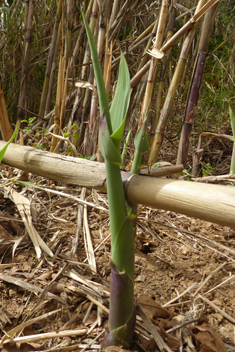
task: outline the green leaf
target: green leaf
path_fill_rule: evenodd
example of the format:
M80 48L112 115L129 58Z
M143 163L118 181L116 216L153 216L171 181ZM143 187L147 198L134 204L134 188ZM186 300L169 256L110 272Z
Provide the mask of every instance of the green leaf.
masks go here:
M137 152L143 153L149 150L149 145L147 136L146 125L146 121L145 121L140 128L136 135L135 139L134 140L134 144Z
M87 158L87 159L92 161L96 160L96 154L93 155L88 157Z
M67 132L65 133L64 134L65 139L66 138L70 136L70 134L71 133Z
M78 125L77 124L73 124L70 128L70 130L77 129L78 129Z
M134 143L136 150L132 166L131 171L132 173L137 174L141 171L140 170L142 162L143 153L147 151L148 151L149 147L147 135L146 126L146 118L145 120L141 127L137 133L135 138Z
M44 188L37 185L31 183L27 181L11 180L9 181L17 183L24 185L25 186L33 187L38 189L42 190L46 191L45 190Z
M30 117L28 120L29 123L31 124L35 121L36 117Z
M105 114L102 114L100 123L99 136L100 149L102 154L105 159L111 162L115 165L120 166L122 165L121 156L110 135L106 119L104 115Z
M0 153L0 162L1 162L4 155L9 145L14 139L15 138L18 131L18 129L20 125L21 121L19 120L17 120L16 124L15 129L12 136L8 142L7 142L5 146L1 148Z
M110 119L110 115L108 102L106 90L104 82L103 75L98 55L97 50L96 44L91 31L89 25L83 12L82 13L82 14L87 34L90 47L92 60L97 86L97 87L100 109L102 113L104 109L106 115L108 127L110 132L111 135L112 133L112 129Z
M42 149L47 147L48 146L47 143L42 143L39 145L38 146L36 142L35 146L39 149Z
M78 140L79 136L78 132L75 132L73 136L73 140L75 141Z
M229 106L229 111L231 123L233 135L234 138L235 136L235 115L232 110L231 106Z
M124 142L124 146L123 149L121 157L122 156L123 159L126 155L128 150L128 145L131 135L132 129L130 129L128 133Z
M137 216L136 212L135 211L135 210L132 205L127 204L126 206L127 210L127 219L130 220L134 220Z
M111 136L114 142L119 150L120 146L125 126L126 119L126 115L128 110L130 98L130 79L128 67L125 58L121 52L121 58L120 62L118 80L114 97L110 111L112 131Z

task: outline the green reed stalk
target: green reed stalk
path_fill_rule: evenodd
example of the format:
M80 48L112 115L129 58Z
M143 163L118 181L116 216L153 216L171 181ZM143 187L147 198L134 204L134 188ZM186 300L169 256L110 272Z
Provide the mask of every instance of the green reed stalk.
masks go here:
M111 235L111 249L112 253L111 268L110 309L108 325L108 329L105 334L104 345L106 347L110 345L121 345L127 348L130 346L133 337L135 322L134 287L134 236L133 221L128 215L123 186L120 172L121 160L121 156L119 151L126 120L126 116L130 98L130 81L128 68L123 55L121 56L118 81L114 98L111 108L109 108L103 76L94 39L84 15L83 16L89 42L98 92L101 115L99 135L100 150L105 160L110 221Z
M235 174L235 114L233 112L231 107L229 105L229 110L231 122L232 131L233 135L233 139L234 139L232 155L231 160L230 170L230 174Z

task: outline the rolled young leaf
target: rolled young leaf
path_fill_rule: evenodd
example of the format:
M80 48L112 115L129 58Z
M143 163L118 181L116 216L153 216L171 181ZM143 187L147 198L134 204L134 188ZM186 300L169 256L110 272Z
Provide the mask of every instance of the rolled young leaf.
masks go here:
M122 166L121 156L119 152L110 135L110 133L108 127L106 118L104 114L105 113L103 113L100 119L99 139L100 143L100 149L102 154L106 161L107 160L118 166Z
M144 153L148 151L149 150L149 146L146 128L146 118L145 120L137 133L135 138L134 143L136 150L134 158L133 163L131 170L132 173L137 174L140 172L142 158Z
M121 57L119 69L119 74L115 93L113 101L110 110L110 114L112 129L112 138L118 149L120 148L121 141L123 136L126 120L126 116L129 105L130 97L130 82L129 71L123 53L121 53Z

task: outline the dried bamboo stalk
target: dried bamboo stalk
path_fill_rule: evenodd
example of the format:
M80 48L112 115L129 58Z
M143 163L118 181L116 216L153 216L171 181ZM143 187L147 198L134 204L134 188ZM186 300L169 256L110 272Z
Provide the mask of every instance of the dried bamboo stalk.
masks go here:
M66 51L65 55L66 59L66 67L67 67L69 60L69 59L71 55L72 37L73 18L74 14L74 0L68 0L67 3L67 26L66 45Z
M149 107L153 92L155 83L157 68L158 59L152 57L151 60L148 76L148 79L144 98L142 106L141 113L139 121L139 126L142 125L145 116ZM161 11L159 16L159 20L154 48L155 49L159 50L161 47L163 39L164 31L166 24L168 13L168 8L169 0L163 0L162 2Z
M54 53L55 55L55 51L57 39L58 34L59 24L61 20L62 12L62 8L63 0L59 0L58 2L55 21L53 30L52 39L49 52L47 63L45 76L44 81L43 91L42 93L40 107L39 114L40 116L44 116L45 109L48 91L49 87L49 82L52 68Z
M189 143L195 111L199 96L200 89L207 56L209 43L214 23L218 9L219 3L217 2L206 14L203 23L199 43L197 59L195 63L194 70L192 78L190 90L188 98L186 111L184 123L182 129L178 152L177 160L177 164L184 164L186 167L187 156Z
M160 52L165 53L169 50L169 48L173 46L186 32L190 30L195 23L216 3L220 0L209 0L198 12L178 31L174 34L174 35L168 42L164 44L160 50ZM137 84L145 73L149 70L151 61L150 59L136 74L131 80L131 87L132 87Z
M32 28L33 17L34 1L30 0L25 3L25 36L23 50L23 55L22 70L21 77L20 92L18 104L18 117L19 119L23 119L25 114L25 110L22 110L27 108L26 107L26 100L27 80L29 68L30 50L31 46ZM21 109L22 106L23 109Z
M234 215L235 203L235 191L234 187L228 187L220 185L214 185L194 182L156 178L139 175L133 175L129 178L128 174L124 173L123 178L129 179L126 184L126 194L129 201L135 204L142 204L152 207L181 213L186 215L227 226L235 229L235 219ZM66 184L70 184L82 186L89 188L95 188L106 192L105 179L106 181L105 164L78 158L67 157L43 151L30 147L10 144L3 158L3 162L11 166L37 174ZM0 140L0 148L7 143Z
M51 109L51 103L53 88L54 81L54 77L57 65L59 42L61 30L62 23L60 20L57 34L56 41L54 51L53 60L49 77L49 84L47 92L45 109L44 114L44 118L50 113Z
M79 52L81 49L81 45L85 32L85 26L83 22L81 28L77 37L77 39L73 52L71 60L71 69L69 72L69 77L72 77L72 72L74 71L75 65ZM86 19L90 18L91 13L93 5L94 0L91 0L85 14Z
M64 84L63 79L64 67L65 63L65 59L64 57L63 59L61 55L60 60L58 74L57 91L56 102L53 115L54 121L53 133L51 146L50 148L50 152L54 151L57 145L58 141L57 137L55 135L59 134L60 118L61 107L62 103L63 87Z
M117 17L118 11L118 9L120 2L119 0L114 0L113 4L112 9L110 20L110 26L112 26L116 17Z
M150 139L150 145L152 144L156 128L156 126L158 123L160 115L160 111L162 106L162 99L163 91L165 83L165 78L166 70L169 58L171 51L171 49L169 49L164 57L162 61L160 77L157 96L156 101L156 112L153 119L151 124ZM174 32L175 18L176 14L175 7L173 6L176 2L176 0L173 0L172 6L171 7L169 11L169 18L167 34L167 40L168 40L173 36Z
M2 138L4 141L8 141L11 137L13 133L9 120L5 101L4 94L0 85L0 129L2 137Z
M148 162L150 165L156 162L162 143L164 135L164 131L169 115L171 111L174 99L178 85L182 76L183 72L189 53L196 31L199 22L196 22L186 36L184 41L179 60L176 67L165 101L155 133L152 146L150 151L149 156ZM207 0L199 0L197 8L196 13L200 11L206 1Z
M147 44L145 48L145 49L146 54L152 45L152 42L155 35L157 31L158 26L159 18L154 22L153 22L151 26L153 27L152 30L152 31ZM138 71L145 65L149 58L148 59L148 55L144 55L141 60L138 67L137 71ZM147 30L143 32L146 33ZM150 27L146 28L149 29L149 28Z
M90 96L91 96L90 92L86 92L86 99L83 99L83 103L81 104L83 93L81 88L78 88L76 93L75 102L74 102L70 120L67 126L68 130L72 125L75 119L77 114L82 115L79 120L81 121L79 140L76 145L81 146L84 138L85 131L85 127L84 123L82 124L83 118L84 120L85 113L89 106L90 102ZM92 84L93 82L93 72L91 72L90 65L91 59L90 55L90 51L88 43L87 43L84 54L83 58L82 67L80 75L81 75L81 80L85 80L85 78L89 75L88 81ZM95 34L95 29L97 24L98 10L98 4L97 0L94 0L92 8L90 21L89 22L89 26L93 35ZM91 14L87 10L87 15Z

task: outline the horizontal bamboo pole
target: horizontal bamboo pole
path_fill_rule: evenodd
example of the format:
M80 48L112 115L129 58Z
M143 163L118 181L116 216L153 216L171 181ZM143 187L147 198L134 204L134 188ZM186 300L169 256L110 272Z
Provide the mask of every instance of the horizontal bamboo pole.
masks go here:
M147 176L137 175L131 175L124 173L127 180L125 184L126 194L128 198L132 203L141 204L152 207L176 212L204 220L235 228L235 187L230 186L214 185L195 182L155 178ZM3 158L3 162L14 167L31 172L62 183L77 185L90 188L95 188L102 191L106 191L105 176L105 165L97 162L50 153L26 146L22 146L14 144L10 144ZM4 146L6 142L0 141L0 148Z
M89 188L94 188L106 191L104 185L106 177L104 164L80 158L74 158L40 150L32 147L18 145L13 143L9 145L2 161L6 164L47 178L67 184L82 186ZM0 141L0 148L2 148L6 142Z
M164 179L135 175L126 186L126 193L131 202L136 203L141 203L151 207L177 212L189 216L216 223L224 226L228 226L235 229L235 187L229 186L218 185L187 181Z

